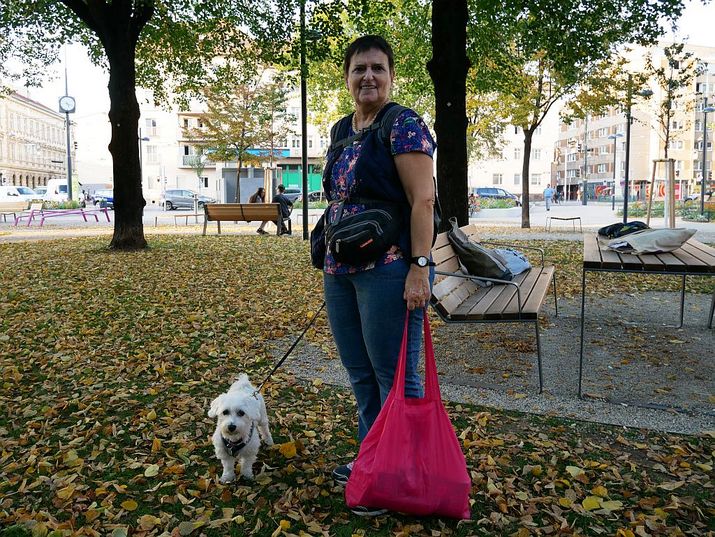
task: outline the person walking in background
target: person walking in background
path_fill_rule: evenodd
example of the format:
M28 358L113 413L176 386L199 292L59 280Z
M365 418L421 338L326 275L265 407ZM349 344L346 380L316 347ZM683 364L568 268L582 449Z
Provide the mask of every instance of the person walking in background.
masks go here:
M277 186L278 194L274 196L273 201L275 203L279 203L282 220L276 223L280 230L280 234L290 234L284 223L285 219L290 217L292 211L293 203L284 195L285 189L284 185L281 184Z
M263 187L259 187L255 193L249 198L249 203L265 203L265 190ZM259 234L268 234L264 229L268 221L263 221L260 225L256 232Z
M550 184L544 189L543 194L547 212L548 211L550 211L551 204L553 200L554 193L554 189L552 188Z
M406 315L409 309L406 384L406 397L422 397L422 387L417 368L420 352L424 309L430 297L434 271L429 257L433 238L434 185L432 180L434 141L422 118L411 109L403 109L392 122L389 137L383 140L375 127L396 103L389 102L394 75L394 59L392 49L381 36L369 35L356 39L346 50L343 66L344 82L352 98L356 110L336 123L334 142L362 132L362 136L348 145L335 144L328 151L323 181L328 199L345 202L331 205L330 220L340 211L343 219L367 210L366 201L380 203L399 214L402 227L398 240L374 261L355 265L336 261L330 247L326 249L323 281L329 324L343 365L347 371L357 404L358 422L358 440L362 442L375 420L392 386L401 345ZM338 484L347 484L354 463L348 462L335 468L331 474ZM362 508L353 508L357 514L374 515L380 512Z

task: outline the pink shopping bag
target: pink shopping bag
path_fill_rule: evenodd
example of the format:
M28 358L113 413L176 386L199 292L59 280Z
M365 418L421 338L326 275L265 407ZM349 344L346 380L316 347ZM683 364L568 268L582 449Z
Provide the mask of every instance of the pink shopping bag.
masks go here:
M349 507L361 506L387 509L419 516L433 515L462 519L470 519L469 495L471 484L464 456L448 415L442 403L427 312L425 310L424 321L425 351L425 395L422 399L404 397L407 345L407 323L406 319L398 365L392 388L375 422L362 443L345 490L346 502Z

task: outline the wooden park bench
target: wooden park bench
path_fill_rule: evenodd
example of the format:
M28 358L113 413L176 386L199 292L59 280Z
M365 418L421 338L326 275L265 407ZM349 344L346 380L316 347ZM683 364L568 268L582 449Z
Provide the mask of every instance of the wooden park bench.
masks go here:
M532 263L532 268L516 276L511 281L499 280L468 275L461 271L459 260L447 237L447 233L440 233L431 252L436 266L436 276L431 299L431 304L441 318L448 323L485 323L518 322L533 323L536 333L539 385L539 394L543 389L543 379L538 317L550 286L552 284L556 311L557 315L555 267L544 263L543 249L492 242L480 242L484 244L503 246L511 246L517 249L535 250L540 252L540 265ZM473 242L479 242L476 225L468 225L461 228ZM486 286L480 286L477 282L480 282Z
M287 220L287 226L290 234L292 230L291 222L289 218L283 218L281 214L279 203L232 203L224 204L212 203L204 205L204 217L203 235L206 235L207 225L209 221L216 221L218 226L218 234L221 234L221 221L241 221L245 222L258 221L271 221L275 223ZM277 225L277 235L280 235L281 226Z
M27 201L22 200L20 201L14 201L0 202L0 216L2 216L3 222L7 222L7 216L11 215L13 217L13 221L17 217L17 213L21 213L27 209L28 205Z

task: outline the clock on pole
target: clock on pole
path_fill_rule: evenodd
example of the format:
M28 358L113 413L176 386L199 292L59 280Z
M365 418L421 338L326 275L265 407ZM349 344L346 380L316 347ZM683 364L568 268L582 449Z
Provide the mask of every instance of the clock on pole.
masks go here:
M75 113L75 107L76 103L74 98L70 96L66 95L59 98L59 108L60 112L65 113Z

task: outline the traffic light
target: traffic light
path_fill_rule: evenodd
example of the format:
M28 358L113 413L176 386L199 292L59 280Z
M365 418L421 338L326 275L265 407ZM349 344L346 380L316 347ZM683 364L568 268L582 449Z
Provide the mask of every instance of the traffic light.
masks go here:
M577 151L580 152L582 151L582 144L583 143L579 142L577 144Z
M73 145L75 152L78 148L78 144L77 141L75 141L74 140Z

